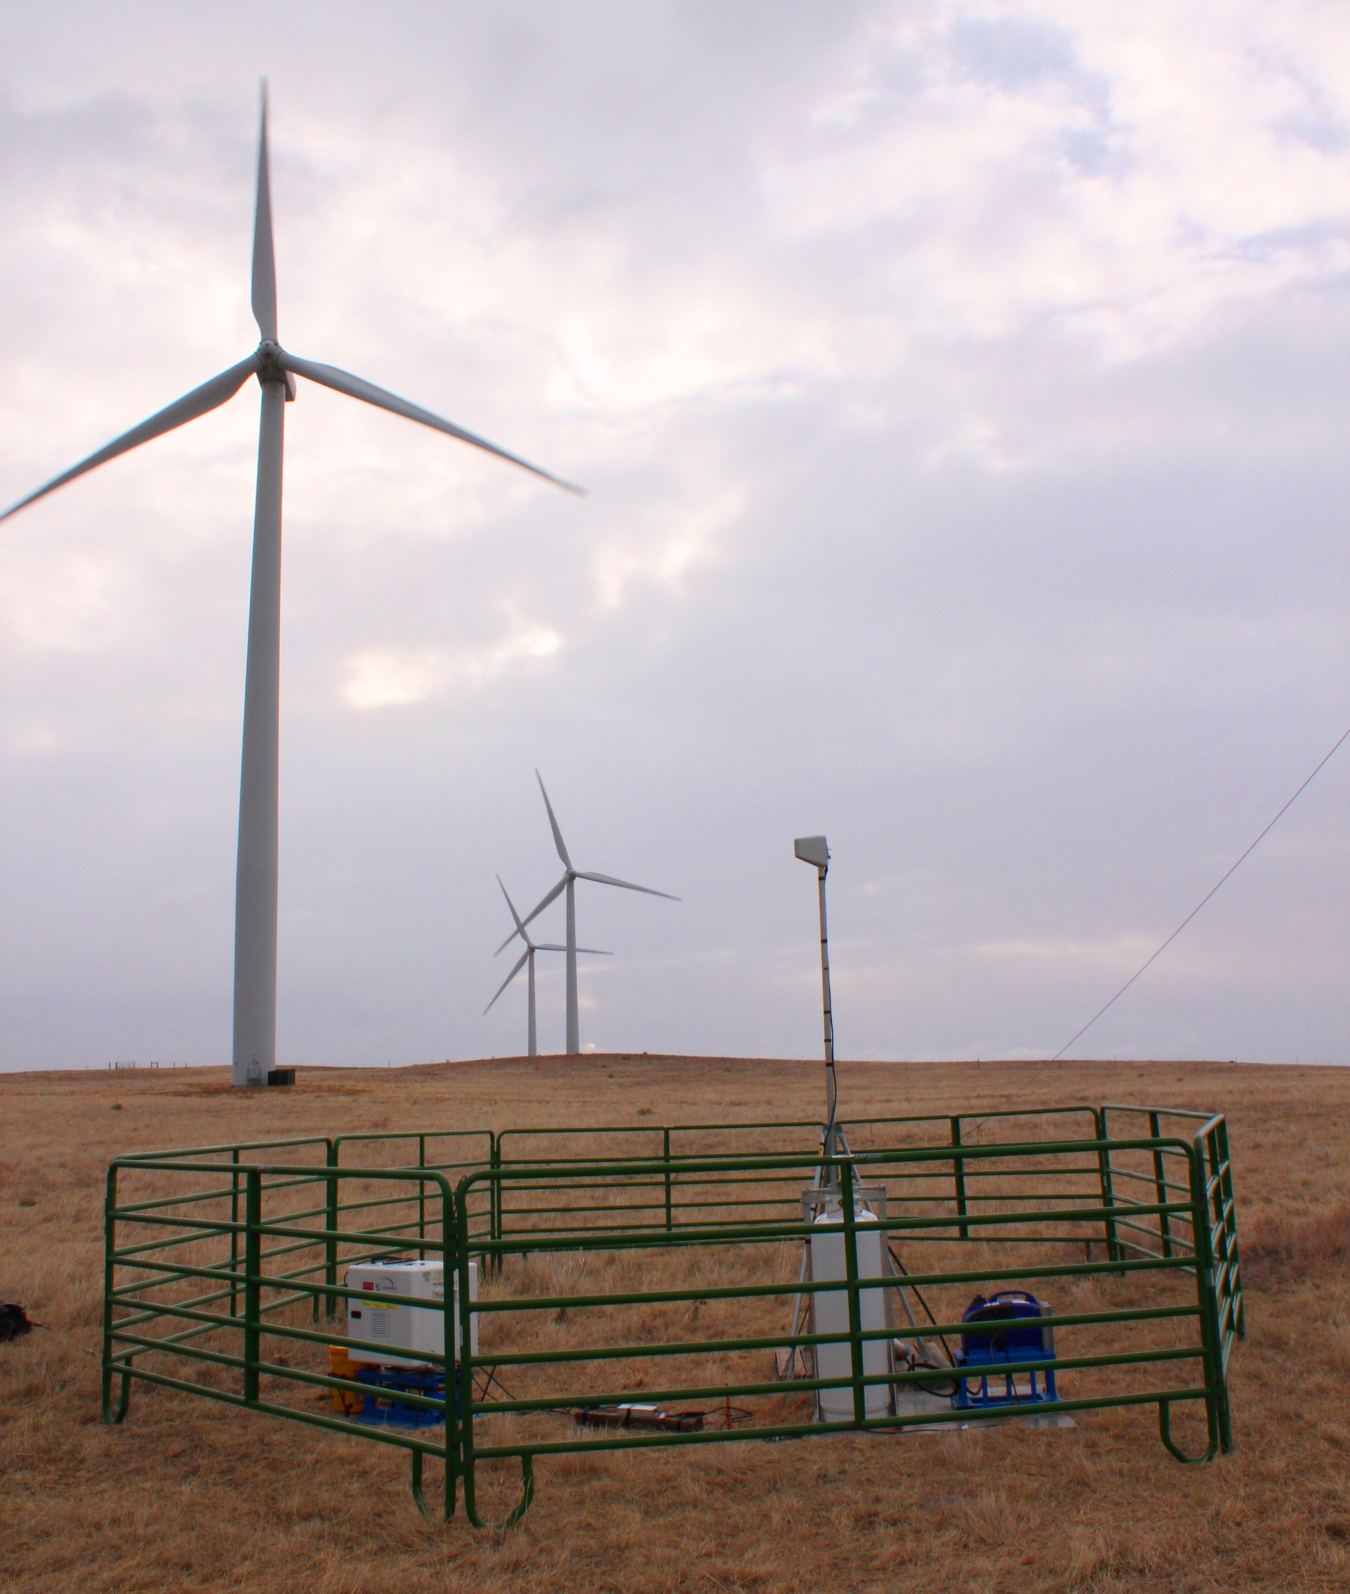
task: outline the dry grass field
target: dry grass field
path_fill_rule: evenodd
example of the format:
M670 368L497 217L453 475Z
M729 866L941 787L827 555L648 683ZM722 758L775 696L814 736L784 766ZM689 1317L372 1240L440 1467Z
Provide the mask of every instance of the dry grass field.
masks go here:
M520 1528L504 1536L424 1523L409 1498L404 1454L138 1384L124 1427L101 1424L98 1385L103 1173L114 1154L230 1140L401 1128L712 1121L812 1115L821 1086L818 1063L595 1056L440 1065L407 1070L305 1071L296 1090L231 1093L224 1070L0 1076L0 1298L22 1301L44 1328L0 1349L0 1587L21 1591L304 1589L314 1594L578 1590L934 1591L1347 1589L1350 1569L1350 1071L1210 1064L841 1064L842 1104L850 1116L1110 1100L1225 1111L1230 1121L1249 1332L1231 1371L1237 1451L1207 1467L1181 1468L1161 1447L1152 1409L1083 1413L1072 1431L1033 1431L1016 1422L974 1433L814 1440L540 1459L535 1502ZM483 1491L488 1515L505 1513L519 1477L514 1468Z

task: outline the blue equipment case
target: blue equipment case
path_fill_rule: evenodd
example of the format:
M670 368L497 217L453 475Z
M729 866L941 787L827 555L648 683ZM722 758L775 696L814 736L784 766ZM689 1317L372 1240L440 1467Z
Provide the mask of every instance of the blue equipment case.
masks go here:
M1019 1291L1002 1291L987 1300L978 1295L963 1315L964 1332L957 1356L957 1392L952 1398L954 1408L975 1410L1056 1401L1053 1331L1040 1321L1050 1308L1032 1295ZM1035 1368L1016 1374L998 1374L999 1364L1040 1362L1040 1373ZM990 1392L991 1378L997 1390L1001 1380L1003 1392ZM1029 1387L1017 1389L1019 1378ZM978 1391L970 1390L978 1378Z

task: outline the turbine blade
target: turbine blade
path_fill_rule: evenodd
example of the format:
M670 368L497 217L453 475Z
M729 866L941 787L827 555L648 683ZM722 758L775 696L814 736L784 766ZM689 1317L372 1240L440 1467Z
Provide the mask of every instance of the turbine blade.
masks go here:
M580 954L612 956L612 951L589 948L579 947L575 950ZM566 950L564 946L555 950Z
M523 924L527 925L566 889L567 879L565 875L541 900L531 912L523 919Z
M518 934L525 940L524 928L558 896L566 886L566 876L564 876L522 921L519 929L506 938L494 955L498 955Z
M499 875L496 877L507 903L518 931L523 932L523 925L519 915Z
M276 342L278 336L275 267L271 210L267 118L267 81L263 78L261 90L261 116L252 272L252 308L263 339Z
M577 878L599 883L607 884L661 897L668 900L681 901L679 897L602 874L597 873L577 872Z
M545 788L538 770L536 768L536 775L545 801L550 823L555 841L555 845L561 860L569 871L573 868Z
M585 490L446 420L358 377L334 367L305 360L283 350L279 359L284 369L338 392L441 432L516 465L574 494L584 495Z
M1 521L74 479L108 461L205 414L227 402L259 367L256 355L252 356L211 379L15 504L0 514Z
M510 972L484 1011L484 1017L497 1000L525 964L530 954L528 947Z

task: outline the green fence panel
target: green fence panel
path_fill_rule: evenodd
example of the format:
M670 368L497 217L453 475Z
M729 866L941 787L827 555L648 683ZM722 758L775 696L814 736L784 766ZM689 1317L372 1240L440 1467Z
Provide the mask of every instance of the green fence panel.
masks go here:
M855 1121L855 1151L822 1159L814 1125L798 1123L511 1131L419 1131L206 1148L115 1159L106 1186L102 1390L104 1420L122 1421L136 1380L408 1450L414 1499L425 1512L424 1459L444 1464L444 1518L452 1516L461 1479L468 1521L482 1526L477 1463L517 1458L521 1492L501 1526L518 1521L533 1499L535 1457L568 1452L880 1430L970 1421L940 1390L960 1388L956 1367L903 1370L888 1350L885 1373L868 1373L867 1347L877 1341L942 1342L961 1334L960 1291L1015 1285L1041 1290L1107 1276L1120 1281L1127 1304L1070 1313L1057 1306L1045 1322L1063 1336L1055 1361L1060 1398L1036 1405L1037 1415L1153 1404L1162 1442L1180 1461L1207 1460L1234 1444L1226 1371L1244 1324L1227 1126L1222 1117L1116 1105ZM444 1261L444 1354L422 1358L445 1371L445 1392L406 1400L445 1424L396 1431L286 1403L364 1394L367 1388L318 1359L362 1347L335 1323L351 1294L343 1268L358 1260L411 1254ZM812 1280L802 1194L825 1177L840 1188L844 1277ZM694 1431L593 1429L586 1414L640 1402L711 1403L711 1424ZM876 1214L888 1254L923 1244L929 1262L880 1277L860 1277L856 1193L886 1192ZM924 1328L864 1329L863 1292L880 1290L905 1307L915 1290L931 1290L941 1308ZM847 1294L847 1329L825 1335L786 1311L824 1289ZM1044 1131L1087 1114L1092 1130L1079 1138L986 1139L991 1124ZM1206 1447L1190 1456L1172 1432L1175 1407L1204 1409ZM800 1420L828 1388L851 1391L851 1420ZM929 1402L869 1416L869 1392L879 1385ZM406 1155L405 1167L344 1166L343 1149ZM848 1376L819 1377L818 1348L846 1344ZM789 1378L767 1377L755 1358L790 1351ZM578 1326L552 1338L521 1326L566 1319ZM625 1258L639 1259L644 1288L605 1286L628 1277ZM1001 1363L999 1377L1026 1378L1040 1362ZM277 1153L317 1149L323 1161L280 1163ZM1064 1240L1085 1241L1083 1262L1064 1261ZM531 1267L558 1287L530 1292ZM469 1298L471 1259L479 1264L479 1300ZM767 1138L796 1149L747 1152ZM1140 1133L1116 1134L1116 1121L1140 1122ZM1105 1241L1105 1260L1092 1259L1092 1236ZM398 1304L398 1297L364 1293L374 1305ZM647 1156L617 1155L623 1145L649 1148Z

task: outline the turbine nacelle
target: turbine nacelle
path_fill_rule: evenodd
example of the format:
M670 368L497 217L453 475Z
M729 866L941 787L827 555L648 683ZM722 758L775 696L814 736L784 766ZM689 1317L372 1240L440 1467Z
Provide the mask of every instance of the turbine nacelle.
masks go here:
M294 378L284 365L285 352L277 342L265 338L260 343L256 352L257 376L260 386L270 383L279 383L285 387L287 403L296 398L296 386Z

